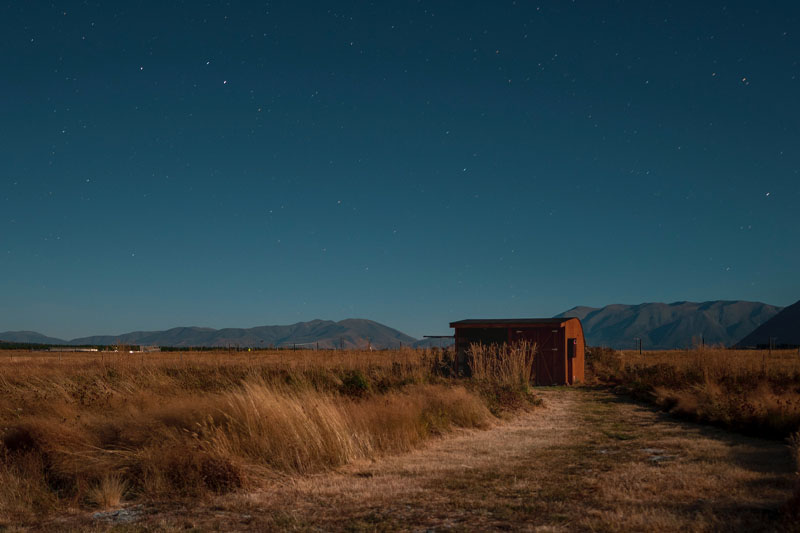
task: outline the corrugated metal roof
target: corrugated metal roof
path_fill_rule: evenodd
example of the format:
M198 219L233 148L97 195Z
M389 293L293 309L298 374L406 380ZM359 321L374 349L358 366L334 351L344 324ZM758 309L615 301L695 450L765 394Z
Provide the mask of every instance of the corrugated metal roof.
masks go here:
M450 327L464 326L491 325L544 325L561 324L572 319L568 317L562 317L560 318L528 318L506 319L470 319L462 320L450 323Z

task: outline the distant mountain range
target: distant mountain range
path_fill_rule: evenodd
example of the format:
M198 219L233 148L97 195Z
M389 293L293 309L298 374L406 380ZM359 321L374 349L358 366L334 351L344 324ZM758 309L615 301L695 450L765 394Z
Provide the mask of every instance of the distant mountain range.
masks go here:
M783 309L777 314L762 324L738 343L739 346L748 347L769 346L771 338L774 346L800 346L800 301L799 301Z
M0 333L0 341L16 343L45 344L68 344L66 340L46 336L34 331L9 331Z
M176 347L226 347L230 346L251 347L283 347L297 345L317 345L321 348L366 348L370 346L377 348L397 347L414 343L418 340L383 324L365 319L348 319L337 322L326 320L315 320L283 326L263 326L251 328L232 328L218 329L195 327L180 327L162 331L140 331L116 335L91 336L67 340L51 338L32 331L0 332L0 339L11 342L25 343L77 345L114 345L118 344L171 346Z
M782 308L758 302L738 301L709 301L705 302L646 303L635 305L614 304L600 308L576 307L558 315L558 317L577 317L581 319L587 344L593 346L607 346L619 349L630 349L636 346L635 338L641 338L643 349L669 349L689 347L704 341L706 345L733 345L780 312Z
M578 317L582 321L587 344L591 346L607 346L618 349L635 348L635 338L641 338L643 349L669 349L689 347L702 341L707 345L749 345L768 344L768 337L778 337L778 344L800 344L800 302L784 309L759 302L735 301L711 301L705 302L646 303L637 305L615 304L600 308L580 306L561 313L557 317ZM79 345L149 345L183 347L270 347L314 345L323 348L367 348L446 346L452 344L452 339L416 339L388 326L367 319L347 319L342 321L314 320L290 325L216 329L196 327L180 327L162 331L140 331L116 335L95 336L66 340L49 337L33 331L0 332L0 340L19 343Z

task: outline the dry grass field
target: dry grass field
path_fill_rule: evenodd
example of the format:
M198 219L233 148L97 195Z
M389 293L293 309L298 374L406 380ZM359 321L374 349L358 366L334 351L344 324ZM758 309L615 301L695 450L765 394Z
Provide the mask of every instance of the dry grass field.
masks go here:
M418 531L422 530L635 531L795 531L800 499L795 471L800 460L800 436L788 442L771 420L791 420L796 392L797 365L792 353L768 355L717 350L640 354L593 350L589 358L594 386L528 389L526 382L532 348L497 353L489 349L475 353L475 372L470 379L452 377L440 351L200 352L136 354L0 353L0 525L9 530L80 531ZM768 426L772 440L742 435ZM734 391L743 414L729 406ZM738 429L735 433L697 420ZM653 404L630 401L630 393Z
M7 524L29 523L70 510L115 508L122 502L191 499L263 487L282 476L315 474L355 461L412 450L429 438L460 428L487 428L506 410L524 407L533 398L520 377L510 385L487 376L466 380L448 379L449 365L434 351L405 350L380 352L343 351L88 353L7 352L0 354L0 521Z
M202 498L136 501L124 506L124 514L77 512L37 524L34 529L57 531L116 531L120 532L179 531L535 531L543 532L584 531L626 532L631 531L796 531L794 518L779 511L790 496L794 479L788 447L783 442L752 438L707 426L679 420L645 404L632 402L602 389L557 387L536 390L545 407L523 411L486 429L458 429L408 452L358 460L323 472L280 476L261 486Z

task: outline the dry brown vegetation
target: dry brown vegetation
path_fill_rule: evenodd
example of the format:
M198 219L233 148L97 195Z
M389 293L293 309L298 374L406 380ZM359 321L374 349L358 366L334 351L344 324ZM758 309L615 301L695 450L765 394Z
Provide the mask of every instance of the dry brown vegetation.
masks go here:
M439 351L205 352L137 354L57 354L22 352L5 353L0 365L0 523L21 523L70 509L113 508L122 502L189 499L266 486L283 476L320 472L357 460L411 450L430 437L458 428L486 428L506 408L518 408L530 397L526 384L517 381L514 387L487 374L479 380L447 379L448 363Z
M511 418L503 415L535 402L526 384L532 351L516 347L498 352L493 348L471 350L472 378L453 378L450 360L440 352L243 352L132 354L53 354L17 352L0 360L0 524L64 531L240 530L349 531L453 529L459 530L712 531L792 530L800 505L800 476L794 476L788 450L800 462L800 434L789 443L752 438L667 416L657 408L610 393L606 387L561 387L536 389L546 406ZM739 379L743 392L763 390L748 381L762 375L775 395L781 390L774 383L791 383L795 364L791 354L758 355L726 368L722 365L746 354L714 350L706 360L697 352L636 354L594 350L588 358L596 379L648 400L693 394L697 405L716 397L701 392L708 382L720 387ZM703 421L700 411L674 411Z
M587 355L587 363L595 380L617 386L618 390L655 403L672 413L703 422L712 423L741 432L768 438L785 438L800 428L800 356L796 350L769 351L751 350L730 350L718 348L639 353L631 351L622 352L605 349L591 349Z
M800 355L797 350L730 350L722 348L697 348L692 350L652 352L619 351L597 348L589 351L586 359L593 377L597 382L615 385L616 391L655 403L670 413L693 420L716 425L758 437L788 439L799 470L797 486L794 495L786 505L784 510L793 515L800 516L800 401Z
M528 410L485 430L463 429L404 454L388 454L376 460L359 460L319 474L285 476L254 491L237 491L200 500L146 503L130 510L138 514L132 524L94 518L90 513L44 524L43 529L63 531L215 531L547 531L625 532L630 531L797 531L796 521L777 511L790 496L794 478L784 442L752 438L708 426L679 420L640 402L632 402L603 388L547 387L536 390L544 402L544 409Z
M493 345L472 344L469 349L471 374L472 378L481 382L499 383L509 387L526 388L531 379L536 348L536 344L523 341L512 345Z
M795 519L800 518L800 430L788 438L791 452L791 456L796 472L795 487L792 497L786 503L783 510L790 516Z

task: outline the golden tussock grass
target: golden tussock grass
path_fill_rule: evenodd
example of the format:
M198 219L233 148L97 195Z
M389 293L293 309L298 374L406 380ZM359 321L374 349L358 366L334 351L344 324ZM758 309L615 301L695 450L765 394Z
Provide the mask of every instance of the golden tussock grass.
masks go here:
M98 507L102 509L114 508L119 506L123 499L124 495L128 488L127 482L118 474L111 474L105 476L94 486L89 489L88 494L89 500Z
M485 428L494 420L490 405L473 382L441 377L449 359L439 351L402 350L387 352L205 352L138 354L39 354L19 351L0 361L0 521L20 521L68 507L111 508L126 500L192 498L262 485L282 476L319 472L358 460L411 450L429 438L459 428Z

